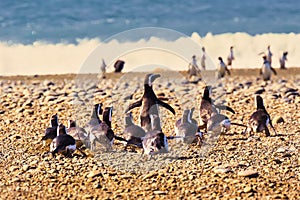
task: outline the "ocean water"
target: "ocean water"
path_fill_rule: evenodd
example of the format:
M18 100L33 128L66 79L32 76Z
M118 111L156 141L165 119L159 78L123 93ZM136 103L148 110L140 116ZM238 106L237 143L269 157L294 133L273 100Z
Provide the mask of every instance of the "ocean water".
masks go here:
M41 2L36 0L18 1L1 0L0 5L0 75L66 73L86 72L81 67L91 64L87 72L98 72L103 57L109 66L117 59L122 59L126 60L125 71L129 71L139 66L148 65L163 65L176 70L182 70L186 68L191 56L195 54L199 59L201 55L201 47L205 46L208 58L208 68L214 68L220 55L225 58L229 55L229 47L234 46L235 58L233 67L260 67L262 58L258 54L266 51L267 46L271 45L274 67L279 66L278 59L283 51L289 51L287 66L300 66L299 56L300 28L299 1L271 1L263 0L241 1L229 0L225 2L220 0L204 0L200 1L192 0L180 3L168 0L164 1L119 1L74 0L60 1L56 0ZM143 27L158 27L158 29L143 29ZM134 29L127 34L121 32ZM94 58L93 62L87 61L90 57ZM96 49L98 54L91 56ZM194 47L193 41L199 46ZM111 66L108 71L112 70Z

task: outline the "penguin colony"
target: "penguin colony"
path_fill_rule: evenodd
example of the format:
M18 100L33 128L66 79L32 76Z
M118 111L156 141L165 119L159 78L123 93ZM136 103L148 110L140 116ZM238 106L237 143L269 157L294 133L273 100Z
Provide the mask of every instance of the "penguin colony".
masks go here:
M272 128L275 135L276 133L269 115L264 105L262 97L258 95L255 97L256 105L256 109L250 117L247 125L234 123L223 113L228 112L235 114L234 110L228 106L219 104L215 104L211 96L212 87L208 85L204 88L203 94L200 100L199 115L199 123L193 118L194 108L184 109L182 117L178 119L174 125L174 131L175 135L167 136L162 130L162 126L158 110L160 106L175 115L175 111L172 106L164 102L157 97L153 88L153 82L161 76L158 74L149 74L145 76L144 85L144 92L141 99L129 105L124 114L125 127L121 137L114 133L112 127L113 107L103 107L102 103L95 104L92 110L90 119L84 127L77 127L75 120L69 119L67 127L59 122L59 118L57 114L53 115L50 120L50 127L46 128L42 141L46 145L50 146L50 153L54 156L59 153L69 157L77 150L86 156L83 150L87 148L93 151L97 151L97 146L101 146L106 151L111 151L113 148L114 140L118 140L123 142L125 152L129 147L134 148L141 148L145 154L152 156L161 153L167 153L169 150L168 140L176 140L177 143L183 143L188 145L195 142L200 146L206 135L210 135L224 133L228 131L232 125L241 126L245 128L244 134L250 133L265 132L265 136L271 136L268 125ZM140 125L134 124L131 110L140 107Z

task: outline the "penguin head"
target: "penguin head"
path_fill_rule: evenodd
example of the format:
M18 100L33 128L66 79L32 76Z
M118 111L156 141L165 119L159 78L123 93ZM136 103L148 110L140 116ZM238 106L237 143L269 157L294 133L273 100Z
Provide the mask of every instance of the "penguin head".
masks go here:
M63 124L59 124L59 126L57 128L57 136L65 134L67 134L67 132L66 128Z
M150 114L151 124L152 130L159 130L163 129L161 127L160 117L156 114Z
M97 114L100 115L103 113L103 109L102 108L103 104L102 103L98 103L94 105L95 111L97 111Z
M153 84L154 80L160 77L160 74L147 74L145 78L144 85L150 85L148 86L152 87L152 82Z
M193 107L190 109L190 113L189 116L190 114L190 119L192 119L193 113L195 109L195 107Z
M50 122L50 126L53 127L58 126L59 122L58 121L58 117L57 112L56 114L51 116Z
M68 128L75 127L76 127L76 123L75 120L69 119L68 122Z
M265 109L262 97L260 95L256 95L258 96L255 96L256 108L257 109Z
M261 58L263 58L263 60L267 60L267 56L265 55Z
M206 85L208 86L205 86L203 94L203 99L210 101L211 101L210 96L211 96L212 88L210 85Z
M125 126L128 125L132 125L133 124L132 119L132 112L128 112L130 113L126 113L125 118Z
M107 121L111 122L112 120L112 114L113 106L109 107L105 107L104 111L103 112L103 120L106 121Z

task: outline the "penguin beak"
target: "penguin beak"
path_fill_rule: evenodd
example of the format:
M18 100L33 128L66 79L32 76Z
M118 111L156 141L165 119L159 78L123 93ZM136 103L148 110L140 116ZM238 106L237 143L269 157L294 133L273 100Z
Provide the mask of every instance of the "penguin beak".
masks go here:
M150 80L152 84L154 81L154 80L160 77L160 74L153 74L151 77L151 80Z

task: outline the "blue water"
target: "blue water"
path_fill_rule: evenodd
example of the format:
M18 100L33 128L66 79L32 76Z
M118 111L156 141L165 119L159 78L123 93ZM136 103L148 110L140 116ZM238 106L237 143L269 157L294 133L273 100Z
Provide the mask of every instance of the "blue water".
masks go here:
M15 43L31 44L35 41L46 41L52 43L64 42L71 43L76 43L76 39L89 38L99 38L103 40L122 31L134 28L138 28L147 26L170 28L188 35L196 32L203 36L210 32L214 34L241 32L245 32L252 35L266 33L300 33L300 1L286 0L250 0L246 1L230 0L192 0L185 2L177 2L169 0L161 1L156 0L150 1L133 0L129 1L115 0L103 0L99 1L93 0L51 0L47 1L31 0L22 1L0 0L0 41Z

